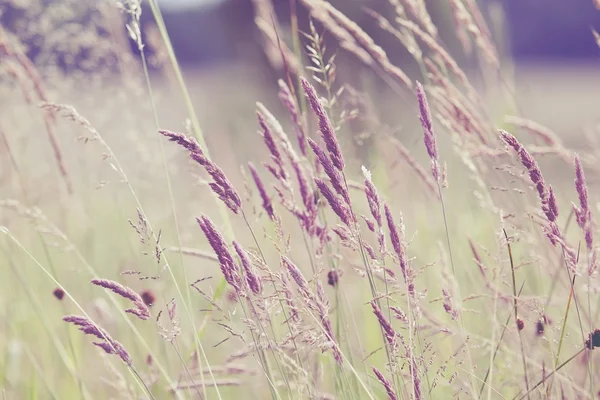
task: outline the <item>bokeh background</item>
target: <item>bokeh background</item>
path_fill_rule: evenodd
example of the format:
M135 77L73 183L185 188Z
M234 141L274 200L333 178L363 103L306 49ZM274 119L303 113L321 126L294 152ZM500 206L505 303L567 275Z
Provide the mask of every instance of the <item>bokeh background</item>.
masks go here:
M148 92L136 43L126 35L130 17L118 11L113 1L54 0L0 0L1 39L19 44L38 70L49 101L72 105L109 143L156 227L164 228L163 246L177 243L165 180L165 170L172 172L173 198L180 219L181 245L193 247L206 246L193 217L205 212L217 215L207 183L175 146L166 146L166 164L162 163L157 127L185 132L189 114L147 3L142 1L141 32L150 69L152 99ZM447 1L429 0L428 7L443 42L467 72L481 94L495 126L502 126L505 114L520 114L547 126L559 135L566 147L576 150L598 141L599 124L600 50L591 29L600 30L600 14L592 0L479 0L501 55L501 74L490 82L475 53L462 49ZM0 199L15 198L40 208L52 222L68 233L82 253L106 277L116 278L122 271L153 267L127 220L136 220L136 205L97 143L87 143L89 131L61 117L56 123L55 132L77 196L67 196L45 133L43 109L25 97L36 88L29 80L23 86L0 59L0 130L8 140L0 145ZM159 0L164 20L211 155L234 183L243 188L244 178L240 165L267 159L267 154L257 135L256 102L261 101L285 122L285 111L277 99L277 81L284 73L272 65L265 54L262 36L254 21L254 2L250 0ZM413 95L393 92L385 81L336 46L335 40L324 32L329 56L336 53L337 80L368 94L370 101L360 105L366 117L350 123L340 139L354 179L360 179L360 166L384 170L381 189L406 216L406 225L419 232L410 250L431 257L434 242L445 234L438 215L423 205L432 200L421 190L406 190L413 173L392 163L399 157L389 145L377 145L372 134L389 133L402 142L422 165L428 165ZM56 306L40 317L30 310L12 273L7 267L0 288L0 343L10 350L21 343L39 343L40 358L51 359L54 355L48 335L41 335L38 320L45 316L55 329L64 329L60 317L65 313ZM47 254L31 227L12 213L1 211L0 220L42 260L51 259L58 267L61 283L75 292L89 308L99 308L97 294L85 286L89 278L61 242ZM468 233L493 243L498 221L484 221L474 199L465 194L467 175L449 150L449 137L440 135L440 146L452 172L449 194L453 208L448 221L454 233ZM385 10L385 1L331 0L334 5L365 29L387 52L390 59L413 79L421 78L419 68L394 39L380 29L364 9ZM539 159L566 207L573 198L573 168L551 155ZM26 266L23 281L44 301L55 301L51 294L55 288L21 252L11 249L17 264ZM291 43L290 0L273 0L283 42ZM184 265L194 279L207 273L208 265L194 260ZM297 5L300 30L308 31L308 17L304 7ZM170 283L145 281L132 283L140 290ZM590 191L598 192L598 174L589 173ZM473 258L463 245L462 260ZM598 165L593 153L588 165ZM245 229L238 220L232 228ZM158 342L153 330L146 335Z

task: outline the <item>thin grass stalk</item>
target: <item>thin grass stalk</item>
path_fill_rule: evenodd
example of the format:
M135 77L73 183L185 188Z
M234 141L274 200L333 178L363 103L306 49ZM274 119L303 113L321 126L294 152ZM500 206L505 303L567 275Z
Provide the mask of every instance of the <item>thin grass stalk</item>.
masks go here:
M175 351L179 359L190 382L193 382L194 380L187 366L187 364L181 355L181 353L177 346L175 341L171 341L171 345ZM203 387L203 393L200 392L197 385L189 385L194 387L199 398L205 398L202 396L206 396L206 386L203 378L201 378L201 384ZM191 398L192 396L191 389L188 385L188 392ZM213 371L212 370L209 365L209 371ZM214 382L216 387L218 385ZM199 364L200 367L203 364ZM204 375L201 372L200 375Z
M47 259L47 261L50 266L50 270L54 276L58 277L55 265L52 261L49 250L47 244L42 235L38 230L37 234L42 244L43 249ZM64 325L65 333L68 343L73 359L75 369L79 371L79 364L73 342L71 331L69 330L67 325ZM83 399L88 398L90 394L84 384L81 378L77 375L77 386ZM61 302L62 309L65 316L67 313L66 307L64 302Z
M165 154L163 142L160 137L157 136L164 172L168 190L171 209L178 247L181 248L181 238L174 198L173 190ZM149 73L146 57L142 46L139 44L139 52L141 57L144 75L153 113L156 130L160 130L160 125L159 118ZM185 309L192 308L191 291L189 282L182 253L179 252L182 273L184 278L187 305ZM195 353L198 364L202 366L202 361L199 355L205 351L200 349L198 336L194 334ZM213 373L209 362L206 360L208 370L216 391L219 398L221 398L219 387L216 383L216 379ZM203 397L207 397L206 388L207 386L204 381L204 374L200 374L203 392ZM195 320L190 314L190 319L195 333L198 332ZM163 302L168 302L162 290ZM187 365L183 363L183 367L187 370Z
M557 372L585 351L587 347L584 347L578 351L558 366L552 371L544 377L533 386L531 388L528 392L519 397L519 394L512 398L514 399L522 400L530 396L528 395L532 392L545 382L549 378L551 377Z
M34 354L25 343L23 347L27 356L34 367L35 371L39 375L47 389L52 399L58 400L61 398L57 395L56 391L44 372L44 368L39 364L35 358Z
M561 336L554 364L555 368L558 363L562 347L563 338L566 332L566 323L569 312L571 300L575 301L574 302L583 342L585 338L579 304L575 290L574 285L577 275L571 276L571 272L567 264L564 246L562 252L565 268L568 275L570 287L570 291L564 318L563 325L561 329ZM591 375L590 362L587 365L587 370L591 380ZM553 383L551 380L547 392L550 393L552 388ZM577 253L576 266L579 261L579 252Z
M516 287L516 283L514 262L512 250L510 244L508 235L505 229L503 229L504 236L505 238L508 251L511 269L512 282L513 294L513 304L515 324L519 338L523 370L524 372L524 378L527 392L529 392L529 382L523 342L521 331L518 326L518 307Z
M155 243L159 242L158 237L144 210L140 200L118 159L112 149L100 134L88 122L87 129L93 133L96 139L100 142L107 152L113 162L113 165L116 171L122 178L129 190L132 197L136 204L138 211L145 221ZM180 298L184 298L183 294L172 269L166 256L163 255L166 270L168 271ZM199 340L198 336L194 334L194 338L206 363L208 363L208 359L202 345ZM183 302L185 312L192 325L195 326L195 322L187 304ZM63 108L71 112L76 113L74 109L69 110L70 107L58 106L59 109ZM219 390L217 386L216 390L219 397L221 399Z
M203 135L198 118L195 112L190 96L177 60L159 7L156 0L149 0L150 7L160 33L162 39L165 45L181 91L183 95L194 133L196 139L199 143L208 158L210 158L210 154ZM229 215L227 209L221 202L217 201L217 206L220 211L223 221L226 227L226 237L233 239L234 237L233 228L229 219Z
M17 268L12 260L12 257L6 257L13 272L18 279L27 296L32 304L34 311L40 320L47 335L51 340L62 362L79 387L81 379L78 374L76 365L72 365L67 352L62 343L54 333L49 323L43 310L43 307L36 293L32 289L31 285L27 282L27 278L23 276L19 268ZM84 398L89 398L90 394L84 386L81 393ZM11 254L13 253L3 250L3 253Z
M456 278L451 244L448 224L444 199L439 179L436 179L444 223L446 239L448 247L449 256L454 276ZM470 377L471 383L469 387L472 393L472 397L475 398L476 397L474 377L473 368L473 362L471 352L467 346L467 351L470 367L470 371L469 375ZM460 328L461 331L464 335L465 329L462 310L459 314ZM458 298L460 298L462 303L462 298L460 295L460 288L458 282L454 278L454 284Z
M241 209L241 213L247 227L250 232L259 253L265 265L267 265L267 261L261 248L257 238L253 229L243 209ZM288 388L291 392L291 387L289 382L280 365L276 354L273 349L273 354L276 361ZM287 321L288 317L282 300L280 298L279 302L285 321ZM289 330L296 353L298 352L298 348L290 326L288 325ZM277 338L276 334L271 320L269 318L269 324L273 335L273 339L276 344ZM298 354L297 355L297 360L302 367L302 362ZM272 286L276 293L277 290L275 284L272 280ZM258 317L258 322L264 331L264 329ZM268 337L265 330L264 334ZM244 273L242 267L241 269L242 273Z
M480 398L486 385L488 376L490 380L490 384L488 384L488 398L490 397L492 388L492 384L493 364L498 353L505 334L507 330L510 320L513 314L509 313L505 322L503 328L501 335L492 354L490 364L483 379L478 398ZM523 282L517 294L517 298L521 295L525 282ZM497 296L494 298L497 299ZM492 338L492 342L494 341Z
M103 292L114 307L119 312L123 319L135 335L136 337L136 343L140 343L145 348L146 352L151 353L151 349L147 342L136 327L127 316L124 310L120 306L115 297L107 294L107 292ZM51 224L51 228L60 235L79 261L88 271L93 278L99 278L95 268L89 263L75 245L57 226ZM168 382L172 381L171 380L165 368L158 360L154 360L154 363ZM41 268L42 266L19 242L19 247L24 250L29 257ZM0 225L0 233L2 233L2 228Z
M375 400L375 399L363 381L358 374L353 365L349 363L347 358L339 348L339 345L333 341L333 345L337 347L342 357L343 361L347 363L351 371L358 381L363 389L370 400ZM321 324L317 316L308 308L308 313L314 320L319 326L323 330L325 329Z
M57 287L63 290L66 295L89 321L97 326L93 320L65 287L57 281L48 269L41 264L12 234L6 227L0 227L0 232L3 233L27 255ZM138 373L133 364L128 365L128 371L136 378L136 382L140 387L144 391L149 395L151 399L156 400L152 392ZM104 338L109 344L110 342L105 336Z

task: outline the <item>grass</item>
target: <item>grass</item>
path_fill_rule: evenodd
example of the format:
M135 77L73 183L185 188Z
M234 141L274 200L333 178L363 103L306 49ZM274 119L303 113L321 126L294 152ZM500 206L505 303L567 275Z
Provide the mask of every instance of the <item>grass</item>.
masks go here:
M595 375L600 334L595 323L598 308L594 194L596 143L590 140L575 153L551 130L514 111L515 99L507 95L487 102L486 93L508 93L510 59L496 49L498 27L489 28L473 0L452 1L446 13L472 27L450 38L427 13L390 0L363 11L394 39L383 47L335 6L312 0L293 2L291 35L269 16L269 2L256 0L257 20L272 69L256 70L271 85L261 91L253 81L234 88L224 80L215 80L209 90L231 99L228 107L213 115L194 102L195 89L179 66L157 4L151 0L147 10L134 1L122 2L120 18L113 5L76 8L99 16L92 25L72 24L70 34L57 22L75 19L66 0L56 6L51 23L31 27L64 44L78 67L97 65L83 72L65 73L52 67L53 46L42 47L43 55L31 61L21 46L22 32L0 34L2 96L11 101L1 119L0 274L0 384L5 398L180 398L442 399L451 397L481 399L594 398L599 389ZM462 43L464 52L479 60L478 72L460 67L464 54L453 54L445 43ZM151 13L160 39L146 42L139 12ZM394 51L407 48L412 60L395 65ZM123 32L137 45L138 55L125 51ZM310 22L298 17L299 9L312 11ZM101 54L89 55L90 42ZM117 77L119 87L105 85Z

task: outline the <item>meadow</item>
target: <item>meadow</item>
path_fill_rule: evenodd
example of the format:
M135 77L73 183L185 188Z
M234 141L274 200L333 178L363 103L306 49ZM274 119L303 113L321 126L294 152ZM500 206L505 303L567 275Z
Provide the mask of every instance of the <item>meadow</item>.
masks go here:
M422 0L380 0L361 9L389 39L383 46L344 13L344 2L301 0L290 3L311 17L299 19L293 6L289 24L277 20L269 0L253 0L262 63L243 63L188 70L179 65L155 0L88 3L62 0L24 9L21 26L0 28L0 381L3 399L264 399L593 399L599 395L600 303L595 219L598 214L598 136L595 67L516 68L506 49L501 17L485 15L474 0L448 0L446 18L439 21ZM33 37L41 40L41 52L32 57L26 50ZM141 13L151 15L153 23L141 25Z

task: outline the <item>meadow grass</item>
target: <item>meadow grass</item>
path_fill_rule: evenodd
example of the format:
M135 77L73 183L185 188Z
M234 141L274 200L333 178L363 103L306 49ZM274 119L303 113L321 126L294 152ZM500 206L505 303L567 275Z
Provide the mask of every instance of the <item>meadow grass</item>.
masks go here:
M554 131L519 114L510 95L510 59L495 46L503 40L474 0L450 0L440 8L453 21L456 37L447 37L423 0L384 0L364 11L395 43L384 49L338 5L318 0L293 1L290 31L275 18L270 0L254 0L255 18L270 69L268 90L251 91L252 82L226 94L256 111L254 116L238 112L233 105L212 118L231 131L229 135L202 123L202 114L175 56L157 1L104 3L94 7L66 0L53 4L49 20L26 31L0 30L0 70L7 111L1 120L0 262L0 384L4 398L177 398L446 399L594 398L599 390L596 348L600 346L595 213L598 207L588 181L596 176L594 141L576 155ZM41 54L32 61L22 44L33 33L49 35ZM157 35L152 41L141 24L141 12L151 13ZM62 71L52 57L68 54L75 64ZM445 43L450 39L461 44L462 57L455 56ZM95 15L92 25L77 22L77 12ZM478 62L475 70L461 67L464 56ZM46 10L41 6L24 13L26 21ZM400 49L410 58L398 64L393 54ZM497 92L505 96L488 104L486 94ZM309 22L299 18L298 10L309 10Z

